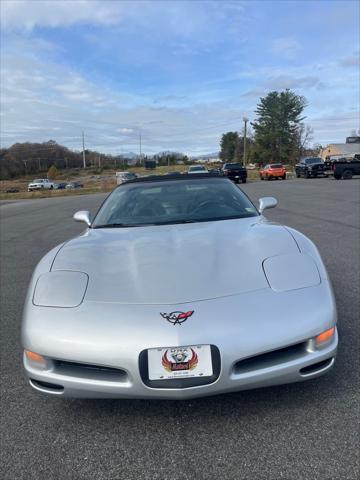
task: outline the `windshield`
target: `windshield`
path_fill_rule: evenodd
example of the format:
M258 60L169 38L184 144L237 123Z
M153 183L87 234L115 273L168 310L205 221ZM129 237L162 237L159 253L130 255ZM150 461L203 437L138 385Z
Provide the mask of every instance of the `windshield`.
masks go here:
M42 183L43 181L43 179L37 179L33 180L33 183Z
M322 159L320 158L309 158L304 161L308 164L311 164L322 163Z
M226 169L238 169L242 168L242 165L238 163L235 163L231 164L227 164L223 167Z
M93 228L138 226L198 222L250 217L258 215L256 208L240 189L227 180L216 178L207 180L202 179L194 180L177 180L124 184L115 189L102 206L99 211L93 224Z
M277 168L282 168L282 164L272 164L271 163L270 168L276 169Z
M206 171L206 168L202 166L191 166L190 168L189 166L189 171L193 172L194 171Z

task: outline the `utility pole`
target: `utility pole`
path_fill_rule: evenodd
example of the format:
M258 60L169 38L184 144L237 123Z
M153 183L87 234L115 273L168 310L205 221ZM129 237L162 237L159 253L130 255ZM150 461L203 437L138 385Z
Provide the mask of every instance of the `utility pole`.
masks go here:
M244 140L243 157L243 163L246 168L247 159L246 157L247 151L246 152L247 131L247 125L248 119L247 117L243 117L244 125Z
M84 136L84 130L82 133L82 144L83 150L82 154L83 158L83 167L85 170L86 166L85 151Z
M140 160L140 164L142 164L142 145L141 130L139 132L139 148Z

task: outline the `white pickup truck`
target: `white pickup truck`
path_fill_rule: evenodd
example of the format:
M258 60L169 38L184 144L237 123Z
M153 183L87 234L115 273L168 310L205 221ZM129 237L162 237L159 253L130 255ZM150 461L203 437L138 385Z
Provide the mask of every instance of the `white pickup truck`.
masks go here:
M47 179L37 179L35 180L34 180L28 184L28 191L40 190L47 189L53 189L55 188L54 184L51 180Z

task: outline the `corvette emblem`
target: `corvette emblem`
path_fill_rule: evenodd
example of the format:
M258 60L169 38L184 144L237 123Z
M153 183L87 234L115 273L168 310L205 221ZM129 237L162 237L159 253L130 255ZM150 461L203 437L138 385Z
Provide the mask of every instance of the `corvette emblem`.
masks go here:
M195 311L180 312L182 311L173 311L175 312L165 313L160 313L161 316L174 325L178 324L179 325L180 325L184 322L190 317L191 317L194 312Z
M175 371L186 370L193 370L197 366L198 362L198 356L192 348L173 348L169 350L166 350L162 358L162 364L165 370L169 372Z

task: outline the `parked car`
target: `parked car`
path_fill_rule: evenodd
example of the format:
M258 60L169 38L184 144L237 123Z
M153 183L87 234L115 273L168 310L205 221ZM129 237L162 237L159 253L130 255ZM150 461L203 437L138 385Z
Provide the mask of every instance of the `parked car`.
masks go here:
M4 192L7 193L18 193L19 191L19 189L13 187L8 189Z
M344 179L351 179L355 175L360 175L360 160L353 160L351 161L337 161L332 164L332 170L335 180Z
M65 189L67 184L68 183L56 183L55 185L54 183L54 188L57 189Z
M299 178L302 176L305 178L309 178L313 177L315 178L320 175L324 176L326 171L325 162L319 157L306 157L301 160L295 167L296 177Z
M202 165L192 165L194 166L190 166L187 172L189 174L204 174L208 173L208 169Z
M260 179L263 180L281 179L286 180L286 170L285 168L282 164L279 163L275 164L270 164L266 165L262 168L259 171Z
M35 180L34 180L28 184L28 191L40 190L49 189L54 189L54 182L48 179L37 179Z
M83 188L84 185L82 183L78 182L71 182L67 184L66 185L65 189L70 189Z
M246 183L247 179L247 171L245 167L241 164L239 163L225 163L222 168L221 171L222 175L227 176L228 178L236 183L243 182L241 183Z
M23 362L30 386L39 392L56 397L171 399L186 399L235 391L314 379L331 370L335 362L338 341L336 307L328 273L314 244L299 231L265 220L264 211L277 203L273 197L261 198L257 209L243 192L225 177L205 174L144 177L119 185L107 198L93 219L88 211L75 212L74 219L86 225L86 231L52 249L38 264L32 276L25 302L22 327Z
M131 172L126 171L124 172L116 172L116 176L117 184L121 184L130 180L137 178L137 175Z
M217 168L212 168L214 169L210 169L209 172L210 174L215 175L221 175L221 170Z

